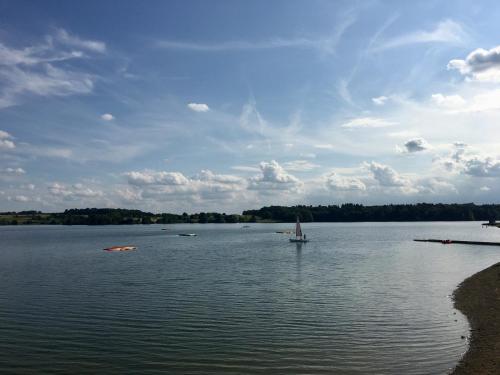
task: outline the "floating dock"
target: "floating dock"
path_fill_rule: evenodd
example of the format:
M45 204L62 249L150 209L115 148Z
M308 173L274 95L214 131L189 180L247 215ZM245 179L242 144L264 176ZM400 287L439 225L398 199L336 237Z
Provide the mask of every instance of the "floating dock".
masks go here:
M445 239L447 240L436 239L414 239L414 241L421 242L431 242L445 244L461 244L474 245L495 246L500 246L500 242L496 242L474 241L453 240Z

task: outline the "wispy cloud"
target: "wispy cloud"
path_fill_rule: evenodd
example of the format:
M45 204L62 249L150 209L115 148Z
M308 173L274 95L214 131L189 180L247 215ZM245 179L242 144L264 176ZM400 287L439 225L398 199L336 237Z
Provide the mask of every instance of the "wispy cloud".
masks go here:
M389 98L386 96L378 96L380 97L376 97L372 98L372 102L376 105L381 106L383 106Z
M355 22L356 18L354 14L347 14L338 24L331 35L317 38L308 36L304 36L288 38L274 37L263 40L234 40L210 42L194 41L166 40L160 40L155 43L156 47L175 50L181 50L201 52L241 51L294 48L311 49L319 50L325 53L334 53L338 44L346 30Z
M283 166L286 170L294 172L301 172L310 171L321 166L318 165L307 160L294 160L284 163Z
M377 51L409 45L427 43L443 43L460 44L468 39L468 35L462 25L452 20L447 19L438 23L434 29L430 30L419 30L391 38L373 43L372 50Z
M367 117L363 117L361 118L356 118L342 124L341 127L350 129L357 128L378 128L391 126L396 123L383 119L379 118Z
M64 30L60 29L53 35L49 35L38 44L27 47L8 47L0 42L0 109L18 104L20 97L27 94L42 96L64 96L76 94L85 94L92 91L96 77L92 74L73 69L68 63L72 60L87 57L83 51L104 53L106 45L102 42L85 40L70 34ZM74 50L78 47L82 50ZM67 62L63 65L59 62Z
M106 44L101 41L89 40L85 40L71 34L63 29L57 29L55 36L55 39L61 43L65 44L69 46L101 53L104 53L106 50Z

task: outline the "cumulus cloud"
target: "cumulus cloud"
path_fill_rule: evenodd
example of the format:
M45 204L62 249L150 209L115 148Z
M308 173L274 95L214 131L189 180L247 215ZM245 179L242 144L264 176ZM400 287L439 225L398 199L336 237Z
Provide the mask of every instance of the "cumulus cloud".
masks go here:
M12 198L12 200L13 200L17 202L27 202L31 200L26 196L22 195L17 195Z
M492 81L496 82L500 81L500 45L491 49L487 50L480 48L473 51L464 59L457 59L451 60L448 64L448 69L454 69L459 71L463 75L475 80L484 81Z
M260 162L260 174L254 177L250 181L250 185L252 188L268 190L285 190L296 189L302 184L301 181L294 176L290 174L278 163L274 160L267 162Z
M456 142L452 151L451 154L444 158L438 159L448 171L462 173L474 177L500 177L500 158L493 156L483 154L469 147L465 144L461 142Z
M376 97L372 98L372 102L377 105L379 106L383 106L387 101L389 98L386 96L378 96L380 97Z
M339 175L333 172L326 176L326 185L330 190L339 191L366 191L366 185L359 178L347 176L343 176Z
M458 192L454 185L448 181L444 180L445 179L431 177L422 179L420 181L416 181L415 185L416 193L427 195L431 195L435 196L440 195L445 196L449 196L449 194L457 194Z
M56 182L49 185L48 189L50 194L56 197L68 200L86 198L94 198L103 196L103 192L99 190L96 190L79 183L68 185Z
M342 124L341 127L350 129L357 128L378 128L390 126L394 125L396 123L388 121L384 119L369 117L362 117L360 118L356 118Z
M500 177L500 161L499 159L487 156L475 156L468 159L462 159L463 172L466 174L477 177Z
M256 172L260 171L260 168L253 166L247 166L238 165L234 166L231 166L231 169L239 171L248 172Z
M71 61L89 57L84 53L73 48L79 48L90 53L101 52L105 51L105 45L101 42L80 39L61 29L54 34L46 36L43 42L27 47L10 47L0 43L0 109L18 104L20 98L25 95L52 96L65 96L77 94L85 94L92 91L96 77L91 74L77 70L71 69Z
M380 185L388 187L401 187L409 185L409 180L397 173L394 169L389 166L377 163L377 162L366 163L366 167L370 170L373 175Z
M415 139L411 139L404 143L405 152L410 153L414 153L424 151L430 148L430 146L425 139L421 138L413 138Z
M373 177L377 182L379 186L370 186L371 190L380 192L383 194L389 194L393 195L398 193L407 196L448 196L459 192L452 183L443 178L437 177L404 176L395 171L392 167L375 162L370 163L365 163L365 167L371 172Z
M12 136L8 133L4 131L0 130L0 150L3 149L11 149L15 148L15 145L13 141L11 140Z
M22 168L9 168L11 167L4 169L3 172L8 175L17 175L17 176L25 174L27 172Z
M112 115L113 114L107 113L101 115L101 119L105 121L111 121L115 119L116 118Z
M237 176L222 174L216 174L209 170L203 170L197 174L191 177L187 177L179 172L173 172L144 170L128 172L123 175L127 177L130 188L123 189L119 189L118 193L123 200L130 201L146 200L153 201L165 201L170 200L175 196L195 202L200 203L205 200L212 200L235 199L239 196L241 198L242 193L246 186L246 180Z
M431 97L432 101L437 105L441 107L454 109L455 108L459 108L463 107L466 103L466 101L459 95L444 95L440 93L435 93L437 94L432 94Z
M187 106L188 108L195 112L206 112L210 110L209 106L207 104L201 103L191 103L187 104Z
M189 183L188 179L180 172L174 172L156 171L147 170L143 171L133 171L123 174L127 177L130 184L139 186L146 185L185 185Z
M483 186L478 189L483 192L487 192L491 190L488 186Z
M142 195L140 190L127 188L122 188L120 189L116 189L116 194L124 201L128 203L131 203L136 202L142 200Z

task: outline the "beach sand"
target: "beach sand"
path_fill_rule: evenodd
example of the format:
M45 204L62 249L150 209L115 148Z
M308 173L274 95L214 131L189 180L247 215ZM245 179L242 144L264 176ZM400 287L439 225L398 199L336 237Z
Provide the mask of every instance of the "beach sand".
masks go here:
M454 293L454 306L467 317L471 327L471 333L469 349L451 374L457 375L468 374L480 375L484 374L499 375L500 371L500 262L468 278L461 283Z

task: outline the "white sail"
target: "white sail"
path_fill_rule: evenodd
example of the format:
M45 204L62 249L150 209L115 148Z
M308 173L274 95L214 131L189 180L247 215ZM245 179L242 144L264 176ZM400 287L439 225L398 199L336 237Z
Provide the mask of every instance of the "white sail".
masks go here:
M296 227L296 238L298 239L302 239L302 232L298 216L297 218Z

